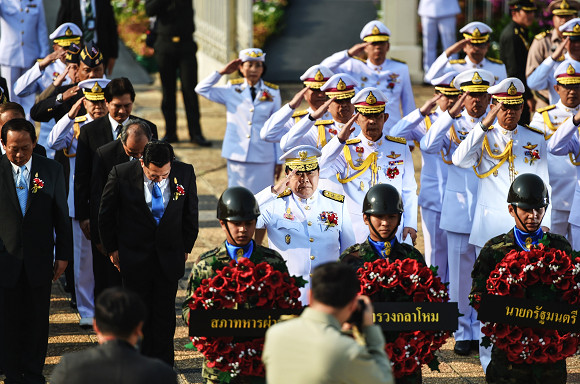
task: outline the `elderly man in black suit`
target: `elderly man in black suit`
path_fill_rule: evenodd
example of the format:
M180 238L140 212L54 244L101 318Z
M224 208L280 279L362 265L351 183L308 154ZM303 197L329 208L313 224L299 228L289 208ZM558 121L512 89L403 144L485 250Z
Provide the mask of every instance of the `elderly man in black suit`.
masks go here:
M93 265L93 269L95 277L95 296L97 296L106 288L117 285L121 285L121 278L119 272L110 261L101 243L98 225L98 215L102 193L110 172L114 166L130 161L139 160L142 156L145 146L152 138L151 129L145 121L140 119L130 119L121 131L120 139L111 142L98 148L94 158L91 176L90 197L90 225L92 241L100 251L99 257L95 258Z
M72 231L66 199L65 182L62 166L56 162L32 153L36 140L35 127L25 119L17 118L9 121L2 127L1 138L6 155L0 159L0 248L0 315L3 321L0 331L3 361L2 366L6 376L6 383L46 383L42 372L47 350L51 285L64 271L73 254Z
M115 166L111 172L103 192L99 215L99 228L102 242L113 263L121 271L123 286L136 292L143 298L148 310L144 327L143 354L158 358L173 366L174 361L173 339L176 325L175 302L178 281L183 275L188 254L192 249L198 234L198 202L195 173L192 166L175 160L172 145L162 142L150 142L145 147L143 158L138 162L134 161Z
M56 26L66 22L72 22L83 29L83 38L86 43L92 41L98 44L104 56L104 62L108 77L112 73L115 62L118 56L118 36L117 25L110 0L61 0L61 4L58 12Z
M51 377L51 384L103 384L138 384L177 383L176 374L171 368L159 360L141 356L135 347L142 334L142 328L146 310L137 294L120 288L109 288L97 299L93 324L100 345L83 351L64 355Z

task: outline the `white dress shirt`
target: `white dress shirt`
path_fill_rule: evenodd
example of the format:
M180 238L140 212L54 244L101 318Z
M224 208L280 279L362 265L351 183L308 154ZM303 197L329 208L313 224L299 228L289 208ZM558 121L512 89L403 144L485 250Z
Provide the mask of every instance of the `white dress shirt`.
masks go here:
M25 163L26 171L23 177L28 189L29 189L31 169L32 159L32 158L32 156L26 164ZM20 178L20 167L11 162L13 173L13 175L15 186L17 186Z
M152 209L152 190L154 182L148 178L143 172L144 182L144 191L145 201L147 205L150 210ZM164 209L166 209L170 198L169 178L166 178L158 182L162 195Z

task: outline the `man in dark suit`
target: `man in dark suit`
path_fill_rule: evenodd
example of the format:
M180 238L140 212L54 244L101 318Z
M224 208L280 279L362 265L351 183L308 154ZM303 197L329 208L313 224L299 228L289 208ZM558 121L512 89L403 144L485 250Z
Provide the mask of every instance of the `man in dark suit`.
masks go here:
M104 62L108 77L112 73L115 62L118 56L118 37L117 26L110 0L94 0L90 1L80 0L61 0L61 4L58 12L56 26L66 22L72 22L82 28L83 32L83 37L86 43L92 41L98 44L104 56Z
M25 118L25 114L24 110L20 104L13 102L8 101L4 103L0 103L0 130L7 121L16 118ZM33 153L46 157L46 149L41 145L37 143L36 144L33 150ZM4 154L4 149L0 146L0 154Z
M1 138L6 155L0 158L0 245L0 315L3 321L0 333L3 362L2 366L6 376L6 383L46 383L42 372L47 350L51 285L64 271L73 253L71 221L67 217L68 208L66 200L65 183L62 167L54 161L32 153L37 138L34 126L25 119L11 119L2 127Z
M198 202L195 173L192 166L174 160L172 145L162 142L151 142L146 145L141 162L129 162L113 167L103 192L99 216L99 228L102 242L112 261L121 272L124 287L137 292L145 302L148 312L143 331L144 335L142 350L145 355L159 358L172 366L174 362L173 341L176 321L175 310L175 299L178 281L184 274L185 262L192 249L198 234Z
M95 278L95 297L99 295L104 289L112 286L121 285L121 278L119 272L110 261L101 244L98 223L98 215L102 193L110 172L114 166L130 161L141 159L146 144L151 140L152 134L149 125L141 119L130 119L121 131L120 139L111 142L98 148L94 157L90 189L90 219L91 241L100 252L93 260L93 270Z
M177 383L176 373L161 361L140 355L136 348L137 343L142 334L142 328L146 313L145 305L135 293L121 288L110 288L105 291L96 302L95 317L93 324L100 345L83 351L64 355L51 377L51 384L100 384L104 383L113 384L138 384Z
M187 119L190 141L204 147L208 147L212 144L204 138L201 131L198 97L194 90L197 83L197 62L196 58L197 44L193 41L194 25L194 16L192 0L146 0L145 7L148 15L157 17L156 26L155 55L159 70L163 95L161 107L166 123L164 140L168 142L177 142L176 88L178 72L181 80L181 87Z
M59 121L62 117L70 111L74 105L83 95L78 85L79 82L89 79L98 79L104 77L104 71L103 56L99 49L96 45L89 43L84 47L80 53L80 60L75 82L67 85L63 85L56 87L52 93L47 97L39 101L31 108L30 115L33 120L41 122L47 122L54 118L55 121ZM83 115L87 113L83 105L78 114Z
M95 153L98 148L116 139L119 135L123 127L129 120L136 117L131 115L135 94L132 84L127 78L112 79L104 90L104 95L108 114L81 127L77 145L74 186L75 214L86 237L91 240L90 215L90 203L91 177ZM98 258L102 258L102 254L93 242L92 246L93 254L93 262L99 263ZM157 127L149 121L142 119L149 125L153 138L157 138ZM100 277L95 274L95 285Z

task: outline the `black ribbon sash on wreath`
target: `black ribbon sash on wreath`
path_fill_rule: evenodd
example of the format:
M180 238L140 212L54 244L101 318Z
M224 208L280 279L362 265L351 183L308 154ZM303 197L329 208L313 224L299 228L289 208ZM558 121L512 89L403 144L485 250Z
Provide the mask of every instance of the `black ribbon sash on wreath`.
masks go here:
M239 337L263 337L269 327L280 321L280 316L299 316L303 309L225 309L221 310L190 310L189 329L189 336L218 337L234 336ZM457 303L432 303L426 302L422 303L404 302L373 302L374 312L374 322L385 331L395 331L456 330L458 326L458 318L459 314Z
M489 322L514 325L524 327L556 330L563 333L571 332L576 333L580 333L580 323L577 318L580 307L562 302L545 301L525 299L494 295L483 295L478 312L478 319L483 322Z

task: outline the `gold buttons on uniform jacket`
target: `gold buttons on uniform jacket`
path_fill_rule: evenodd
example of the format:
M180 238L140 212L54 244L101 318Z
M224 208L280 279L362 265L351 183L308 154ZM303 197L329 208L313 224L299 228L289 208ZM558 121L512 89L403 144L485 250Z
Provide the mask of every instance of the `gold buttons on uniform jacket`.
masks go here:
M307 224L309 225L307 226L309 226L313 225L312 224L311 220L310 222L309 220Z
M254 112L254 108L253 107L249 109L249 112Z
M315 260L315 256L313 255L311 255L310 258L311 260Z
M310 238L309 241L312 242L315 240L312 238Z
M252 135L248 134L247 133L246 138L250 138L251 136Z
M252 122L250 121L248 121L248 125L252 125Z

